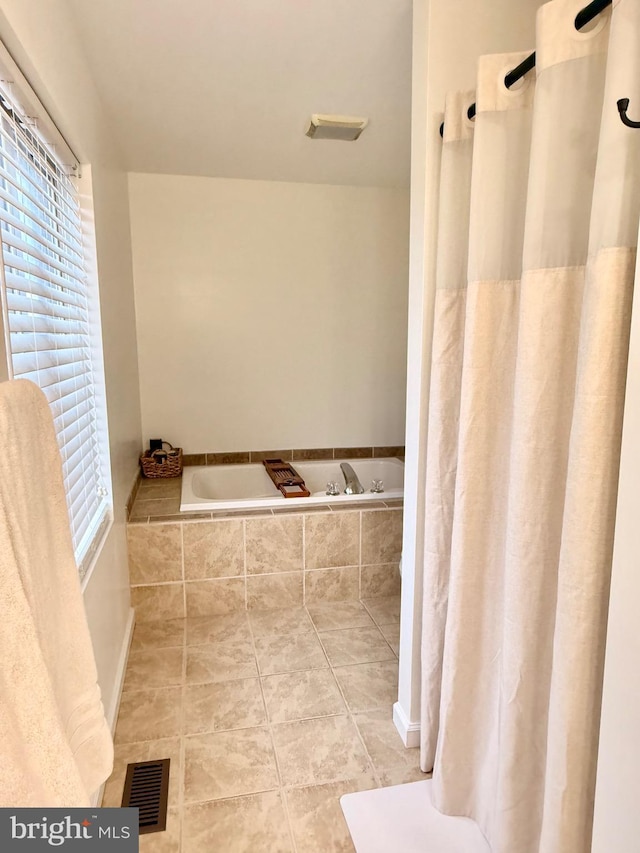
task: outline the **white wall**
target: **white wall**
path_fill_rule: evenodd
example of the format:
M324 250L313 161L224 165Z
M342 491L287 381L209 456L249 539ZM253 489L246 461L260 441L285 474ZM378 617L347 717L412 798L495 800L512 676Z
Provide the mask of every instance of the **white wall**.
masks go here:
M483 54L533 49L535 42L535 14L541 0L414 0L413 51L412 134L409 309L403 571L399 689L399 700L395 708L396 725L406 742L417 743L420 711L420 654L424 511L424 484L435 270L440 147L439 128L447 90L474 88L478 57Z
M111 712L115 708L117 672L129 617L128 571L126 554L124 505L137 472L137 457L141 440L127 183L118 152L113 145L110 118L105 115L89 74L82 48L64 0L44 0L36 3L23 0L0 0L0 36L69 142L83 162L91 164L104 345L105 371L115 512L115 522L84 592L105 706Z
M129 179L143 430L144 439L159 435L190 452L312 447L394 445L403 444L404 428L408 245L408 193L404 190L136 174Z
M640 527L638 523L638 508L640 493L640 325L639 295L636 289L634 301L626 394L608 626L592 846L592 853L636 853L640 848L640 810L638 800L638 769L640 765L640 580ZM640 280L640 264L636 272L636 281Z

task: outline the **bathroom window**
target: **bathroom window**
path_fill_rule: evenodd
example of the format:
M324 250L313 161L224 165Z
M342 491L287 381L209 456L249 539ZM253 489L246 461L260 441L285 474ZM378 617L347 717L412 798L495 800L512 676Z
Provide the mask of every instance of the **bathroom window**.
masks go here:
M33 380L44 392L52 409L63 463L63 471L74 549L81 575L85 573L110 519L108 444L103 438L105 420L97 285L88 257L78 183L78 167L44 110L33 94L0 80L0 290L4 336L10 377Z

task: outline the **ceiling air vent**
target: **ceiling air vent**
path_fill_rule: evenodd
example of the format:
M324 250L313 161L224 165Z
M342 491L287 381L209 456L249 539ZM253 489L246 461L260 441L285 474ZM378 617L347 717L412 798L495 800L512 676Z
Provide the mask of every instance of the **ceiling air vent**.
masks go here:
M368 124L368 118L348 116L312 114L306 134L309 138L320 139L329 139L347 141L353 141L357 139Z

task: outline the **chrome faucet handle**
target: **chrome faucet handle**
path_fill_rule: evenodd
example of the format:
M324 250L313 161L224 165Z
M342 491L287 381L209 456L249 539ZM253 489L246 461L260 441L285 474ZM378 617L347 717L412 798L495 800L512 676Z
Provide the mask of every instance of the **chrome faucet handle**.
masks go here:
M370 491L373 493L384 493L384 484L383 480L379 479L373 479L371 485Z
M331 496L335 496L340 495L340 487L338 483L334 481L331 481L326 483L326 495Z

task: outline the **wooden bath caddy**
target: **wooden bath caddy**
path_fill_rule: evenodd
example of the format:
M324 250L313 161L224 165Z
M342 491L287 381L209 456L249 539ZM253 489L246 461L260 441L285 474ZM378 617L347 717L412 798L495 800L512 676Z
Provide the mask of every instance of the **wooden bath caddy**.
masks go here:
M267 459L263 460L263 464L267 472L278 490L280 490L285 498L305 497L309 497L310 493L306 486L304 481L290 464L278 458L276 459Z

